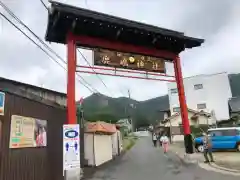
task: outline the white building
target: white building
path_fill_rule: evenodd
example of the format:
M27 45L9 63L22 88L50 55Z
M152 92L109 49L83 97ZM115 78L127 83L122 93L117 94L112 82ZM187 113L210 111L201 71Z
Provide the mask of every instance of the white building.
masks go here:
M206 112L210 113L218 120L225 120L229 119L229 110L228 101L232 96L230 85L227 73L217 73L219 74L204 75L200 75L184 78L184 82L185 94L188 108L198 111L202 110ZM176 83L168 83L168 91L170 107L171 115L179 111L179 101L178 96L177 87Z
M116 124L118 124L118 125L126 127L128 130L128 132L131 132L133 128L132 129L132 125L129 121L129 119L122 119L118 120Z

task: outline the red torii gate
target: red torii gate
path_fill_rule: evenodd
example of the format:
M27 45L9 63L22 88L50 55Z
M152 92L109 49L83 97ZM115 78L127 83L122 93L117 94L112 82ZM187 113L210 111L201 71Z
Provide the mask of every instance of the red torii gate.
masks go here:
M131 53L154 57L161 58L174 63L175 79L177 84L184 134L186 153L193 153L192 139L190 130L187 107L185 97L181 67L179 54L187 48L199 47L205 40L185 36L184 33L174 31L140 23L116 17L76 7L56 2L51 2L51 8L49 12L46 40L52 42L67 44L68 62L67 71L68 69L67 88L67 104L68 124L77 124L76 115L75 86L76 61L76 47L99 48ZM169 76L165 74L156 74L154 75ZM85 73L93 73L86 71L78 71ZM103 68L92 67L96 69L105 69ZM111 75L104 73L96 73L100 74ZM83 66L78 66L82 68L88 68ZM131 77L135 79L140 77ZM158 80L163 80L165 79L155 79ZM164 80L167 81L173 81L171 80ZM134 71L128 71L132 73ZM115 74L114 76L120 76ZM110 70L106 68L105 70Z

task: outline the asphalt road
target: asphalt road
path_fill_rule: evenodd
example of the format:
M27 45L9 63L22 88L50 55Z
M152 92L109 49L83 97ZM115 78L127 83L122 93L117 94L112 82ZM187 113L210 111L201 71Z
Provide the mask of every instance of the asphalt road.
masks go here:
M202 169L196 165L186 165L182 164L178 157L172 153L164 154L161 148L154 148L152 145L151 138L146 137L139 140L135 146L122 157L112 164L107 167L100 170L95 173L90 179L93 180L229 180L231 177L231 180L240 179L236 176L226 175L219 173Z

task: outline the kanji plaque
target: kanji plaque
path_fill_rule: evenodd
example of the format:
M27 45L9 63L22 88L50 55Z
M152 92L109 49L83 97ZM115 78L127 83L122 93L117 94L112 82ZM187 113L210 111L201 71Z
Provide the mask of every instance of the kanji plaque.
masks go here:
M119 52L102 49L95 49L93 55L94 65L101 66L107 66L117 68L122 68L136 70L140 70L150 72L154 72L165 73L165 63L164 59L134 54L128 53Z

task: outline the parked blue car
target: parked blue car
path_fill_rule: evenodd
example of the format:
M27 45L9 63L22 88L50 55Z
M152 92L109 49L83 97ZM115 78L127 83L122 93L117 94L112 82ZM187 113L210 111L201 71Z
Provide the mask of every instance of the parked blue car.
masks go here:
M211 138L212 142L212 146L213 150L226 150L235 149L240 152L240 127L228 127L224 128L219 128L209 129L207 133ZM203 152L203 137L197 137L199 138L195 138L194 143L195 141L195 147L198 152Z

